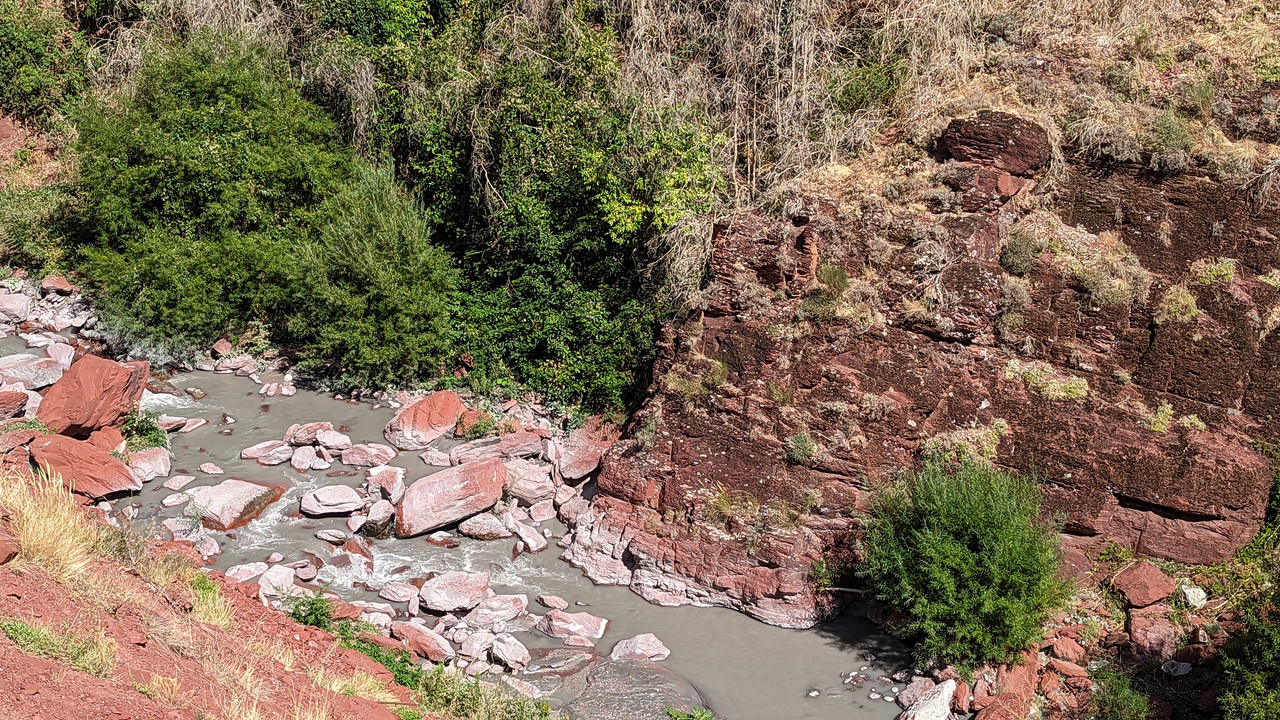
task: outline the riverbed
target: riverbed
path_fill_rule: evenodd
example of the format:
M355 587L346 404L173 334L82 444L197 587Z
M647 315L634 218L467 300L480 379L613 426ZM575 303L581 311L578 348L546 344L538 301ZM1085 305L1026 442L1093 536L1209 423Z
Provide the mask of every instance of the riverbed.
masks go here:
M490 572L497 593L528 593L531 613L539 609L533 601L539 594L559 595L580 609L612 621L597 649L606 654L615 642L646 631L655 634L672 652L662 664L690 682L718 715L727 720L889 720L898 714L897 706L884 698L873 700L868 695L892 689L892 684L876 680L905 666L905 650L852 609L829 623L804 631L776 628L723 608L667 608L651 605L624 587L596 586L560 558L555 542L566 530L554 519L540 527L552 527L552 545L540 554L511 556L515 540L477 541L457 535L460 546L450 549L430 544L422 537L373 541L374 567L371 573L360 567L322 567L318 579L347 600L378 600L363 584L376 589L386 581L451 570ZM221 570L281 552L286 562L302 559L304 551L328 558L330 545L314 536L317 529L344 529L345 518L302 518L296 511L302 493L339 482L356 488L364 482L364 470L335 463L329 471L296 472L287 464L267 468L239 458L241 449L262 441L280 439L291 424L328 420L356 442L383 442L382 431L394 409L337 399L330 395L300 390L292 397L263 397L249 378L198 371L170 378L176 389L198 388L208 394L202 398L146 393L143 408L170 415L205 419L210 423L187 434L172 434L173 475L194 475L197 479L188 488L213 484L230 477L289 486L283 498L250 524L227 533L213 533L223 551L210 561ZM157 477L140 492L138 522L145 524L182 514L182 507L164 509L159 502L171 493ZM441 469L427 466L416 453L405 452L390 464L408 469L407 483ZM560 642L534 631L517 635L529 647L552 647ZM212 462L225 470L222 476L201 473L197 466ZM846 684L842 676L857 671L873 679Z

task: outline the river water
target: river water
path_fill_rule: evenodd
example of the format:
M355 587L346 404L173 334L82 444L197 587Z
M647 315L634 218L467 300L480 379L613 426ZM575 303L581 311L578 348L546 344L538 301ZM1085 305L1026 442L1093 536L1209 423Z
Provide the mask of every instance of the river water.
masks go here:
M323 567L318 578L347 600L377 600L376 595L352 584L364 582L375 589L388 580L420 577L430 571L462 570L490 572L495 592L529 594L531 612L542 610L533 599L544 593L559 595L576 607L612 621L597 649L606 654L615 642L643 632L653 632L672 652L663 664L692 683L715 713L728 720L889 720L899 713L892 701L869 699L871 690L883 693L893 685L874 679L902 668L907 659L902 648L853 611L807 632L776 628L724 608L664 608L650 604L623 587L596 586L560 558L554 541L565 531L554 519L552 545L542 553L511 558L515 539L482 542L459 536L460 547L448 549L429 544L422 537L373 541L374 569ZM280 439L291 424L327 420L351 436L353 442L383 442L382 429L394 411L301 390L293 397L263 398L249 378L195 371L169 379L176 388L199 388L208 394L202 399L147 393L142 404L145 409L210 422L188 434L172 434L173 475L188 474L198 478L187 488L215 484L228 476L290 486L284 497L253 522L228 534L213 532L223 551L211 562L221 570L244 562L262 561L274 551L283 554L286 562L302 559L304 551L327 559L331 546L313 536L318 529L344 529L345 518L297 518L298 500L304 492L329 484L362 485L364 471L335 462L331 470L298 474L287 464L267 468L239 458L241 449L262 441ZM181 514L183 508L164 509L159 502L170 493L157 477L141 491L138 521L145 524ZM403 453L391 464L408 469L407 483L435 471L412 453ZM559 642L534 631L517 635L529 647L552 646ZM853 689L843 683L841 674L859 670L873 679ZM204 474L196 468L211 461L226 471L221 477ZM329 477L330 472L352 470L349 476ZM223 413L236 420L223 425Z

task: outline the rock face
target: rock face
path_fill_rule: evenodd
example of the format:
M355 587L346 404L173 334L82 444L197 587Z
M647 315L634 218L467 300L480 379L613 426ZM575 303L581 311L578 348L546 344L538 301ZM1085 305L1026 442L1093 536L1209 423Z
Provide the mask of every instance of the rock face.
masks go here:
M499 460L486 460L448 469L420 479L408 487L396 510L396 534L400 537L410 537L454 523L491 508L501 497L505 487L507 470Z
M281 497L282 490L276 487L266 486L232 478L212 486L205 486L184 490L191 498L190 507L199 513L204 525L212 529L226 531L245 524L257 517L267 507Z
M57 435L36 437L29 445L32 461L52 476L60 477L65 485L75 492L97 499L125 492L134 492L140 490L143 484L124 463L106 450L73 438Z
M73 364L45 394L37 415L41 422L63 434L83 438L99 428L117 425L140 401L149 373L149 366L146 362L123 364L91 355L86 355Z
M416 399L398 410L384 430L384 436L388 443L402 450L423 450L436 439L453 430L458 418L466 409L464 404L456 394L450 391L440 391L428 396Z
M798 197L784 217L749 212L724 221L714 230L706 310L661 331L651 395L601 462L592 507L560 511L574 526L565 556L597 582L627 585L653 603L727 605L779 626L808 627L831 611L832 598L813 593L806 578L813 561L852 546L873 484L918 466L924 453L989 456L997 465L1039 477L1049 513L1065 518L1064 531L1082 544L1115 542L1139 553L1195 565L1229 559L1261 526L1272 481L1270 465L1251 439L1280 433L1280 332L1260 333L1254 320L1280 308L1280 291L1263 278L1280 260L1280 206L1259 207L1198 171L1162 178L1127 167L1100 175L1086 168L1069 170L1048 208L1024 202L1048 159L1043 132L1025 121L987 113L950 125L940 144L952 162L920 161L950 195L944 212L860 194L841 204L824 198ZM1195 310L1171 317L1166 300L1171 288L1195 298ZM793 521L777 522L769 508L787 507ZM732 509L730 518L711 510L718 496Z

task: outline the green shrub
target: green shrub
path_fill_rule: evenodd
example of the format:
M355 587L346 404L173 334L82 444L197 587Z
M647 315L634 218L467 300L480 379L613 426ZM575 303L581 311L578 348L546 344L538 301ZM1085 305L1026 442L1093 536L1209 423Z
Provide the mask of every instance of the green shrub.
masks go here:
M228 37L200 34L185 44L147 47L133 93L116 101L98 101L88 107L80 126L81 191L87 208L90 239L82 249L81 268L104 313L126 337L185 346L210 343L228 328L241 329L248 321L277 319L295 294L296 270L289 249L305 231L308 216L343 178L348 162L334 125L319 108L304 100L290 77L286 60L277 52Z
M1002 265L1011 273L1018 276L1023 276L1034 269L1039 257L1048 247L1048 241L1037 236L1032 228L1016 228L1011 233L1001 258Z
M874 62L864 63L843 72L834 84L833 97L835 107L846 113L851 113L864 109L887 105L893 101L899 89L906 65L900 60L895 58L885 62Z
M298 245L299 268L305 281L303 295L287 322L288 333L281 333L300 348L300 370L323 376L328 383L341 389L406 385L435 375L450 348L449 308L458 282L447 253L430 244L429 223L419 205L398 186L388 171L363 165L355 176L320 206L311 222L315 231Z
M375 45L410 41L432 16L432 5L441 6L450 4L423 0L310 0L309 4L319 17L323 27L342 31L364 44Z
M1098 688L1092 695L1091 700L1094 720L1149 720L1152 716L1152 707L1148 698L1132 686L1129 676L1108 666L1092 672L1091 678Z
M716 716L712 713L702 708L695 708L688 712L679 711L668 707L665 711L671 720L716 720Z
M972 666L987 661L1009 661L1041 637L1041 622L1065 597L1065 587L1055 579L1059 563L1056 529L1040 519L1041 495L1035 483L982 463L963 462L953 465L927 460L919 472L875 492L865 530L865 561L857 570L878 599L908 616L897 631L920 644L921 660L935 659Z
M324 595L322 589L311 592L305 593L291 599L289 610L290 617L297 622L323 629L329 629L333 624L333 601Z
M46 626L13 618L0 619L0 630L24 652L34 656L49 659L99 677L106 677L114 667L116 645L100 631L96 635L83 636L69 631L58 631Z
M23 120L45 127L77 105L87 85L87 47L82 35L76 32L57 9L57 5L33 0L0 0L0 79L0 109Z
M15 267L29 268L36 271L60 269L65 261L65 241L62 230L66 226L70 200L64 188L48 186L30 189L11 187L0 190L0 263Z
M157 423L158 415L136 408L125 417L121 428L121 432L125 439L130 452L159 447L167 448L169 444L168 434Z
M808 462L815 456L817 449L816 445L811 436L804 432L791 435L785 443L784 451L787 460L794 464L803 464Z
M1271 587L1245 603L1237 614L1245 629L1230 641L1224 650L1222 665L1226 677L1220 702L1227 720L1261 720L1280 717L1280 592Z

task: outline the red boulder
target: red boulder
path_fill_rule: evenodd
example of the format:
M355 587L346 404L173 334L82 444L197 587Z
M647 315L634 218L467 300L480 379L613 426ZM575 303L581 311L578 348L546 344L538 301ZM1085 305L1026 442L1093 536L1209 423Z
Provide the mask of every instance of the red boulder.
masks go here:
M1147 561L1142 561L1125 568L1110 581L1114 588L1122 594L1131 607L1145 607L1163 600L1171 595L1176 588L1176 581Z
M97 499L120 493L138 491L143 487L123 461L90 443L59 435L49 435L36 438L29 446L33 461L50 475L59 477L72 491Z
M46 393L37 414L38 419L46 425L65 435L84 437L101 428L118 425L140 400L149 374L149 364L144 362L120 363L91 355L86 355L74 363Z

